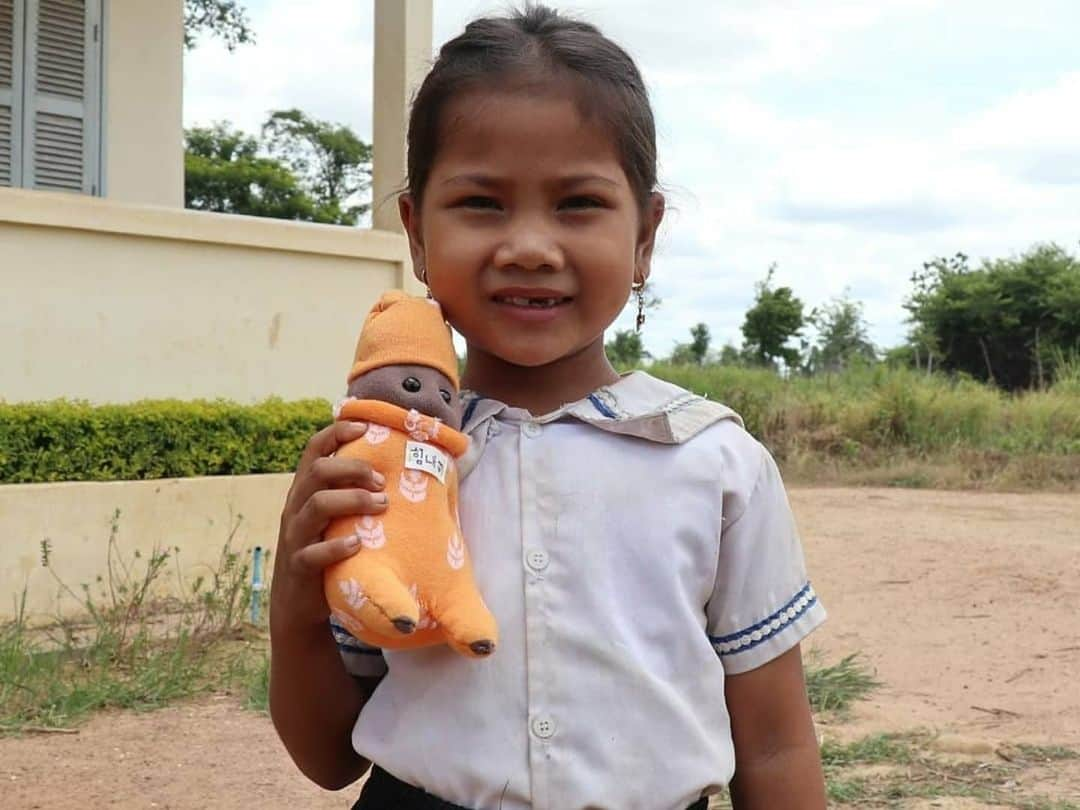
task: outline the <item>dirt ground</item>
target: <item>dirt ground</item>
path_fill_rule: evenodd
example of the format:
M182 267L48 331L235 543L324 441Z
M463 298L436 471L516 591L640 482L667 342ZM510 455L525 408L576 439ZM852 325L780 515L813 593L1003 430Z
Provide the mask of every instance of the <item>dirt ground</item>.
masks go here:
M1074 495L959 493L929 491L797 488L792 493L814 584L831 618L807 643L831 662L850 652L860 652L884 685L845 722L822 725L822 735L846 740L874 731L930 730L941 733L941 749L959 755L990 756L1003 743L1080 746L1080 498ZM289 762L267 718L241 709L233 699L219 696L143 715L126 713L94 716L77 734L32 736L0 740L0 806L7 809L52 808L349 808L357 790L328 794L306 782ZM1070 760L1028 774L1026 787L1044 795L1080 801L1080 760ZM941 800L911 807L978 808L968 800Z

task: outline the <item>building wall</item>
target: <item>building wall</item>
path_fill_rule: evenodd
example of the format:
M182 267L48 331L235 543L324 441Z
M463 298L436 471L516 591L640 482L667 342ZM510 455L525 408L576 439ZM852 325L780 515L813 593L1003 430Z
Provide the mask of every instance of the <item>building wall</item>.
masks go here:
M144 573L147 560L154 551L168 551L171 557L157 582L154 596L188 595L197 576L208 577L221 568L221 553L231 534L230 549L250 564L252 548L274 549L280 513L292 476L280 474L129 482L63 483L0 486L0 570L0 623L14 617L25 590L25 615L36 623L59 614L74 615L85 612L42 565L42 541L48 539L52 569L60 580L78 595L85 582L98 604L109 575L109 541L115 516L114 559L131 568L133 579Z
M0 329L0 399L12 402L68 397L98 402L123 402L149 398L225 398L247 403L275 395L284 398L340 397L362 319L382 290L400 286L408 254L403 234L128 205L83 196L2 189L0 193Z
M184 192L183 159L183 0L106 0L104 5L102 131L103 195L117 201L183 208Z

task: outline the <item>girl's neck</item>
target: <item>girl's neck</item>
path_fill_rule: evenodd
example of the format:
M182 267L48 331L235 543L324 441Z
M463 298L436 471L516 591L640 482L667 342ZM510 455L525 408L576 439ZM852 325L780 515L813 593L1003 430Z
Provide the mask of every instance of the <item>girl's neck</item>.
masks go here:
M466 369L462 381L463 387L511 406L523 408L537 416L549 413L568 403L582 399L601 386L615 383L620 377L606 357L602 337L576 354L569 355L547 365L533 367L513 365L495 356L470 346L467 355Z

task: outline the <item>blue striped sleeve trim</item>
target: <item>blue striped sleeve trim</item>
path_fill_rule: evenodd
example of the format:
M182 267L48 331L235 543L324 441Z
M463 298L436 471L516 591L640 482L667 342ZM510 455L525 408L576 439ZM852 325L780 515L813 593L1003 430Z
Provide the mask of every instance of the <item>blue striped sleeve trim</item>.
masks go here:
M744 652L770 640L787 628L818 602L817 595L808 581L797 594L782 607L763 620L749 627L728 635L715 637L708 637L719 655L726 656Z
M382 651L380 648L370 647L358 647L351 645L345 644L338 642L338 651L350 654L373 656L382 656Z
M617 414L612 411L601 399L594 394L589 394L588 399L592 404L604 417L614 419L618 418Z
M357 639L331 616L329 623L339 651L352 654L382 656L382 649L364 643Z

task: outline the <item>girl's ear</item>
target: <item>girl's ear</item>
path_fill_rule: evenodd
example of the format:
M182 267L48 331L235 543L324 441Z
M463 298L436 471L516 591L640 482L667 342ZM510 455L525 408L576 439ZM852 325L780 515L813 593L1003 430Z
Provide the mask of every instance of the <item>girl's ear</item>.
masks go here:
M419 281L427 283L420 276L421 269L425 267L425 253L423 245L422 230L420 224L419 207L410 193L402 193L398 198L399 214L409 242L414 271Z
M648 279L651 271L651 263L658 229L663 219L666 208L665 196L658 192L653 192L650 196L646 206L641 216L641 222L635 254L635 282L643 282Z

